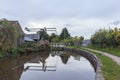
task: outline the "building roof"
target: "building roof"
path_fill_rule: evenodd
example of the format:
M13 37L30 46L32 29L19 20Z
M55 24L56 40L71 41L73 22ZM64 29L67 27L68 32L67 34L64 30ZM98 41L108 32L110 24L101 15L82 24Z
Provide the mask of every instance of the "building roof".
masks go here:
M4 19L0 19L0 21L7 21L12 25L17 26L23 36L24 33L21 27L21 26L18 21L14 20L9 20L2 18Z

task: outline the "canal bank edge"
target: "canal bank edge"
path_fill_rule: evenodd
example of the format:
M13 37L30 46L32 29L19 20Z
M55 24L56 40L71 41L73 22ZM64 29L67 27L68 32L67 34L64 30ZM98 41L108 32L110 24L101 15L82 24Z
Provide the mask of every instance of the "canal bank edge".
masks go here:
M68 48L64 48L65 51L75 52L81 55L90 61L90 62L94 68L96 74L95 79L98 80L105 80L102 73L101 69L101 65L102 65L100 61L95 55L88 52L82 50L72 49Z

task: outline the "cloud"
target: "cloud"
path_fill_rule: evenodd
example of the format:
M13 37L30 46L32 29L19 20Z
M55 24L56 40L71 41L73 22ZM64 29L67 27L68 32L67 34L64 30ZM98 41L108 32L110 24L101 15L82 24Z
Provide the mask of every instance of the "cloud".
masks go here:
M120 1L118 0L2 0L0 4L0 12L1 18L6 18L12 20L17 20L21 23L22 27L30 26L39 27L57 27L58 33L59 34L62 29L62 28L67 27L70 31L71 35L76 36L80 36L82 35L86 37L86 38L90 38L90 36L96 30L100 28L104 28L104 27L108 28L110 22L112 22L120 19L120 8L119 10L120 5ZM118 22L112 23L116 25L120 22Z
M111 16L111 15L115 14L120 11L119 8L120 6L118 0L114 1L115 0L103 0L99 1L91 0L92 1L84 0L24 0L16 1L18 0L13 0L7 1L9 0L3 0L0 4L0 10L8 15L16 18L17 16L17 19L29 20L30 19L36 20L40 20L52 18L59 18L57 17L64 18L74 17L85 18L103 18L110 18Z
M115 26L120 25L120 21L118 20L116 21L115 21L111 23L110 24Z
M57 28L57 34L60 34L62 29L65 27L67 27L67 28L72 36L84 36L86 38L90 38L91 35L97 30L101 28L106 28L104 27L109 28L109 26L107 26L107 23L109 23L109 21L106 23L105 21L107 20L93 19L84 19L74 18L70 19L72 18L66 18L68 19L64 18L65 19L61 18L59 19L51 19L47 20L49 19L40 21L36 22L38 21L34 21L28 22L28 23L27 25L31 27L32 26L41 28L45 27L49 27L53 28L53 27Z

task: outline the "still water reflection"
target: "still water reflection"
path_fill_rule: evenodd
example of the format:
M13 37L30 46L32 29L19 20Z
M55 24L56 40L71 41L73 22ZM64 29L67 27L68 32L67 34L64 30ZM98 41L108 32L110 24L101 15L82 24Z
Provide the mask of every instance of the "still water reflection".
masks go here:
M74 53L66 52L54 52L50 53L44 52L42 53L34 54L27 56L29 55L25 55L19 58L15 59L11 59L0 61L0 80L95 80L95 73L93 68L87 59L86 59L78 54Z

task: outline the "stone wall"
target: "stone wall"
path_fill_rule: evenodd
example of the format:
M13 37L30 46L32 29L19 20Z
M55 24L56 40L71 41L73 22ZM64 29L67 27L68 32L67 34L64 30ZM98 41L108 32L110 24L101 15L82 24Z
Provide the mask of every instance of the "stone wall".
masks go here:
M89 61L92 65L93 66L96 73L96 77L95 75L96 80L104 80L104 78L102 74L101 68L101 64L97 57L94 55L88 52L87 52L80 50L72 49L66 48L63 50L67 51L74 52L79 54L84 57L88 60L89 60Z

